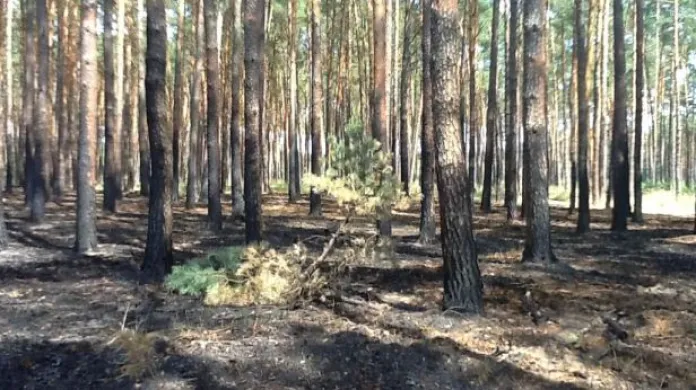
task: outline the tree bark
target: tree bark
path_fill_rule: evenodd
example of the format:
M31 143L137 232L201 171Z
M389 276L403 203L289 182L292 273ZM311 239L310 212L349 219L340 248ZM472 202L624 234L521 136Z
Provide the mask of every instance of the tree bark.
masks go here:
M614 30L614 114L612 138L612 182L614 202L611 230L619 232L627 230L627 220L629 209L629 165L626 102L626 70L623 13L622 0L613 0L614 12L613 26Z
M673 21L672 67L671 104L673 115L671 120L670 139L670 188L673 192L676 199L680 191L680 176L681 143L680 120L680 91L678 78L677 74L680 66L679 51L679 0L674 0Z
M231 86L232 84L231 133L230 139L231 145L232 181L232 206L234 215L242 215L245 209L244 202L244 193L243 184L244 180L243 171L244 156L243 153L243 131L241 114L243 114L242 100L243 92L242 84L244 68L242 26L242 0L233 0L234 4L233 27L234 40L232 50L232 74Z
M517 156L517 131L516 127L517 111L517 97L518 75L517 56L518 6L518 0L510 0L510 20L508 26L508 48L506 70L506 83L505 87L506 105L505 115L506 127L505 170L505 192L506 220L511 223L516 217L517 195L517 177L518 173Z
M218 103L220 78L219 71L217 35L217 11L216 0L205 0L205 23L206 45L206 70L207 92L207 135L208 163L208 217L210 225L213 231L220 231L222 227L222 209L220 197L221 192L220 181L220 167L219 122L219 114Z
M77 217L75 250L81 254L86 254L95 249L97 245L95 173L97 140L98 110L98 98L99 88L97 82L98 65L97 60L98 53L97 44L97 0L82 0L82 15L80 45L80 107L79 146L78 155L79 167L77 193Z
M488 101L486 117L486 136L484 177L483 190L481 204L481 211L487 214L491 212L492 183L493 173L493 164L497 133L496 129L497 117L497 64L498 40L499 0L493 0L493 11L491 33L490 65L488 93Z
M203 15L202 0L194 0L194 27L193 25L195 54L193 60L193 71L191 76L190 91L190 125L189 140L190 150L188 164L187 194L185 207L189 209L193 208L198 201L200 192L199 189L201 168L199 164L201 162L202 146L200 142L200 111L201 89L201 75L203 71L203 62L202 64L203 51L202 47L204 39Z
M265 0L244 0L243 5L244 35L244 60L246 76L244 85L245 125L245 155L244 186L246 243L259 243L262 238L262 212L261 193L262 189L261 138L261 121L262 89L265 78L263 64L265 40L264 22L265 14Z
M103 174L104 188L103 209L113 213L117 212L117 201L121 196L121 119L121 113L118 109L121 98L118 94L119 89L118 85L120 78L117 72L117 59L120 54L114 42L113 18L114 14L114 2L123 0L104 0L104 80L105 84L104 88L105 124L104 130L105 140L104 170Z
M185 27L184 22L185 4L185 0L178 0L177 11L177 26L176 57L174 68L174 91L173 114L173 191L172 193L173 201L177 201L179 196L179 185L181 173L180 167L181 155L180 146L181 130L184 125L183 121L184 89L184 51Z
M373 28L374 34L373 53L374 57L373 64L373 79L372 102L373 111L372 124L372 137L380 143L382 152L386 155L390 152L389 135L388 86L387 69L386 57L382 54L387 52L387 19L386 0L373 0ZM391 211L390 207L380 208L377 211L377 229L381 238L391 238ZM381 175L379 175L379 185L381 185Z
M477 142L477 136L480 129L478 117L478 110L476 92L476 60L477 62L476 51L479 31L478 10L478 0L468 0L469 10L468 38L469 82L469 147L468 162L470 201L473 201L476 192L477 174L476 168L478 151Z
M525 213L526 221L526 238L522 261L548 263L557 261L551 249L550 219L548 201L547 117L546 113L547 93L547 59L546 38L547 0L527 0L523 7L524 43L524 61L523 92L524 96L523 117L525 141L524 146L527 156L525 164L528 195Z
M430 0L424 0L422 15L423 22L422 41L422 90L421 137L421 190L422 194L419 233L419 243L428 244L435 240L436 226L434 205L435 185L435 134L433 124L433 113L432 109L433 93L431 71L431 51Z
M0 170L0 182L5 181L4 192L8 194L12 192L14 173L14 153L16 140L14 136L16 133L16 122L13 118L14 113L13 98L13 59L11 54L13 45L13 31L14 3L8 0L5 15L5 56L5 98L3 102L5 115L5 128L4 134L0 134L3 139L6 152L4 156L4 170Z
M636 14L636 54L635 95L635 136L634 159L634 206L633 221L639 223L643 223L642 206L642 178L643 114L643 106L644 83L645 78L644 69L644 58L645 54L644 41L644 0L636 0L635 4Z
M48 10L46 0L36 0L36 16L38 31L38 76L37 83L38 91L36 105L33 133L33 144L32 163L33 169L31 179L33 188L30 206L30 219L34 222L42 222L45 216L45 205L48 195L47 184L47 164L49 160L49 150L47 140L50 130L49 107L50 103L49 92L49 61L50 57L49 44L49 29Z
M290 0L288 4L289 8L288 24L289 24L289 73L289 97L288 140L289 147L288 162L288 201L293 203L300 199L300 177L298 156L297 117L297 52L297 0Z
M311 0L310 10L311 36L311 105L310 123L311 133L311 171L313 175L321 175L322 129L323 122L322 115L322 87L321 36L321 0ZM321 195L312 188L310 195L310 215L317 216L322 215Z
M141 278L145 282L162 282L167 274L171 271L173 260L172 226L173 222L172 207L172 176L173 172L171 132L167 125L167 110L168 106L166 90L167 48L166 12L163 0L147 0L147 39L146 62L146 84L147 116L152 167L151 182L151 193L149 199L148 227L147 240Z
M138 116L139 162L140 192L142 196L149 196L150 192L150 173L151 167L149 145L148 137L149 137L146 103L145 83L142 81L145 77L145 65L144 61L140 60L141 56L140 39L142 35L141 30L142 26L141 19L142 4L143 0L137 0L137 7L134 11L137 25L137 35L138 39L135 40L134 57L138 59L139 69Z
M586 233L590 228L589 190L588 169L588 154L589 112L587 87L588 57L585 44L585 39L583 15L583 0L575 0L575 7L574 11L575 15L574 38L574 52L577 59L577 86L576 91L577 95L578 123L578 145L577 143L578 162L577 169L579 185L579 210L576 228L577 233Z
M464 156L462 137L459 124L459 85L457 73L457 64L459 60L458 27L458 12L456 0L433 0L432 5L432 24L431 28L432 40L433 120L436 129L437 182L440 199L440 217L442 225L442 249L444 261L444 286L443 309L476 314L483 313L483 285L479 269L473 233L471 206L467 189L467 171Z
M408 142L409 144L409 125L410 107L409 102L411 70L411 55L410 48L412 39L410 33L411 24L410 13L410 4L406 4L406 21L404 27L404 33L401 64L400 92L399 99L400 121L399 148L400 166L401 188L402 192L409 197L410 189L409 158Z

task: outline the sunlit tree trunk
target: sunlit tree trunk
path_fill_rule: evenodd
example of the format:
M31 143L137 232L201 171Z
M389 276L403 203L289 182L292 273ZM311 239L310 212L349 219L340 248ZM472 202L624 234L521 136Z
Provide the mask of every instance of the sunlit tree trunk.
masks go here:
M244 113L242 104L243 88L242 84L244 68L243 59L244 54L243 49L244 42L242 38L242 0L233 0L233 29L234 39L232 49L232 72L231 79L232 95L230 147L231 151L232 175L232 206L234 215L241 215L244 213L243 166L244 161L243 150L243 137L242 116Z
M202 47L204 38L203 23L203 12L201 0L194 0L194 24L193 28L194 34L193 45L195 48L195 53L193 57L193 69L191 77L190 90L190 124L189 141L190 149L188 165L186 208L193 208L198 201L200 180L202 146L200 143L200 111L201 89L201 75L203 72L203 63L202 61L203 51Z
M104 129L105 139L104 169L103 176L104 186L103 209L113 213L117 211L117 201L121 196L121 129L121 114L119 110L121 98L119 85L122 79L117 64L120 53L119 46L115 44L113 23L114 15L114 3L124 0L104 0L104 70L105 94L104 98L105 112L105 125Z
M322 80L321 43L321 0L311 0L310 11L311 15L310 19L311 29L311 75L310 79L311 99L310 125L311 133L311 171L313 175L321 175L321 155L322 145L321 141L323 120L322 115L323 102L322 97ZM310 195L310 215L318 216L322 214L321 195L312 188Z
M467 183L467 172L462 145L462 135L459 124L459 85L457 73L457 64L459 60L458 27L458 12L456 0L433 0L432 5L432 62L433 97L432 104L434 127L438 129L436 133L437 179L440 202L440 215L442 227L442 249L444 261L444 284L443 309L476 314L483 312L483 285L480 273L473 234L471 202L468 198Z
M435 239L436 227L434 204L435 188L435 137L432 106L433 98L433 89L431 73L431 30L430 21L431 17L430 6L430 0L424 0L422 12L422 40L421 44L422 52L422 90L421 137L421 174L420 179L422 195L420 217L419 242L429 244Z
M644 86L644 15L644 0L635 0L636 16L636 56L635 91L635 136L634 159L634 206L633 221L639 223L643 222L642 207L642 165L643 129L643 110L644 106L643 102Z
M517 176L518 172L517 157L517 131L516 127L517 111L517 87L518 83L517 78L518 73L517 56L518 6L518 0L510 0L510 20L508 26L508 43L506 65L505 90L505 132L506 136L505 161L505 193L506 219L509 223L514 220L516 216L517 196Z
M546 114L548 69L547 64L546 34L547 0L525 0L523 7L523 23L524 31L523 116L526 156L525 160L527 175L526 179L528 192L525 206L526 230L525 248L523 254L523 261L532 262L549 263L557 261L551 249L550 219L548 201L547 118Z
M181 171L180 167L181 155L180 145L181 131L184 125L183 119L184 89L184 49L185 31L184 18L185 0L178 0L177 9L177 16L178 20L177 25L176 56L174 68L174 90L173 113L173 182L174 187L172 193L173 201L178 201L179 186Z

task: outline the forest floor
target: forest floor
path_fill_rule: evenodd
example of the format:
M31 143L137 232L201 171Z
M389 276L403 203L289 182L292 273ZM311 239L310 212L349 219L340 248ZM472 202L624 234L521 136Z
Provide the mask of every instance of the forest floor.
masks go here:
M88 257L77 257L70 251L74 238L74 197L68 196L59 204L50 203L44 224L27 224L20 194L5 199L12 245L0 253L0 389L573 389L696 389L696 243L692 219L650 215L643 226L632 225L629 233L617 236L608 231L609 212L593 210L593 231L583 236L574 233L574 219L564 210L553 210L553 243L557 257L573 269L569 273L521 265L524 224L505 225L501 208L490 215L475 215L476 235L485 287L486 314L478 319L440 312L442 268L439 245L417 246L418 208L414 207L394 212L395 256L391 259L352 267L343 301L315 302L293 310L277 307L205 307L200 300L167 293L153 295L137 286L137 273L146 235L146 200L132 196L123 200L118 215L99 215L100 251ZM275 247L289 246L298 238L327 234L340 218L329 206L323 218L308 218L306 202L287 206L283 196L266 196L264 202L267 240ZM174 236L178 263L217 247L243 244L243 223L227 220L222 235L207 232L205 207L188 211L176 206ZM135 329L151 347L129 354L115 342L125 329ZM153 365L141 381L124 374L124 368L139 358ZM535 322L523 302L528 291L544 317Z

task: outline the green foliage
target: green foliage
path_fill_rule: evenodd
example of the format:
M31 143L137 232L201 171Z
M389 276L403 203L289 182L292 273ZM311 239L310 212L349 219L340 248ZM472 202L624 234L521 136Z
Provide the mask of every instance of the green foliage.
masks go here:
M340 139L334 137L330 140L331 150L331 155L328 161L329 168L323 176L309 175L304 177L303 182L307 185L334 198L340 206L350 213L370 214L382 207L390 205L398 199L399 187L392 167L390 154L381 151L379 142L364 133L363 126L359 123L351 123L346 130L344 138Z
M244 249L241 247L225 247L217 250L204 257L192 259L184 264L173 267L172 272L167 278L164 285L169 289L187 295L199 296L209 290L214 286L227 280L230 276L235 274L242 261L242 254Z

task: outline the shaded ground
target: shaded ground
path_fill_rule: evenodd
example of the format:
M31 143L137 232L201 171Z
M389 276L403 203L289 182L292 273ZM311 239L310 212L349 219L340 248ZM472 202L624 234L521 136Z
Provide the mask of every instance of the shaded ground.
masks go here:
M570 274L520 266L523 224L504 225L502 212L475 217L479 255L485 279L486 316L477 320L439 313L441 294L440 245L418 246L415 241L418 218L417 209L395 211L396 252L394 258L351 269L351 284L341 302L320 302L292 311L271 307L210 308L193 299L148 291L136 286L137 262L144 248L146 201L136 198L125 199L118 215L99 215L100 253L79 259L70 251L74 238L74 198L66 197L60 205L50 204L47 221L37 226L26 223L20 195L5 202L13 245L0 253L0 389L152 388L167 389L559 389L590 388L613 389L696 389L696 238L691 232L692 220L654 216L622 237L608 233L608 214L593 211L593 232L581 237L574 234L574 220L558 209L553 213L553 240L557 256L575 269ZM267 239L274 246L287 246L296 240L319 235L316 251L338 219L327 206L327 218L307 218L307 204L287 206L282 197L268 196L265 202ZM243 223L227 220L222 235L207 234L204 207L187 212L178 207L175 218L176 257L179 262L216 247L242 243ZM142 353L152 363L139 381L123 374L132 362L115 341L122 329L135 329L153 345ZM547 320L534 325L522 298L529 291ZM630 334L625 341L615 341L601 317L605 316Z

